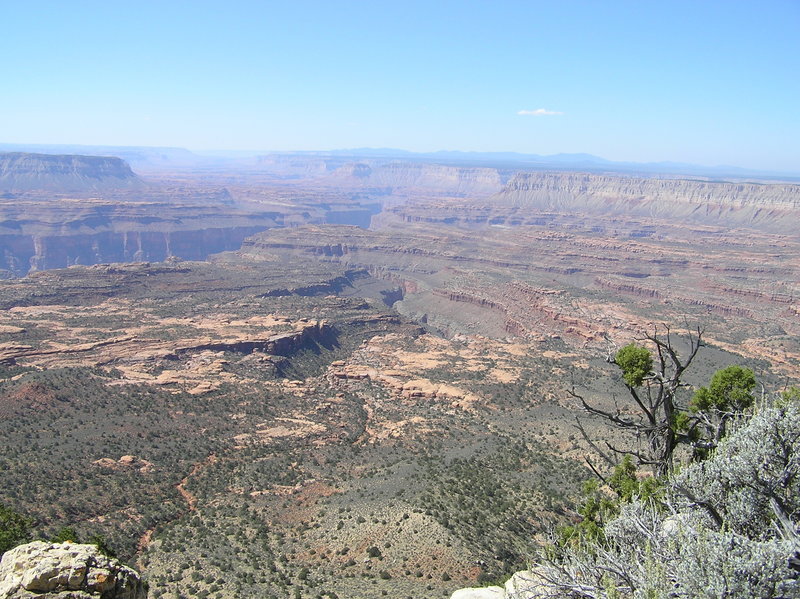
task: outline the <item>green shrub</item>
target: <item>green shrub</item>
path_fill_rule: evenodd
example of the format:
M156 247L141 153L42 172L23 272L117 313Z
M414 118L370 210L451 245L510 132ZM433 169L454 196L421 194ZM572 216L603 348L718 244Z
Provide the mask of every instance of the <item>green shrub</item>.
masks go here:
M30 540L33 521L29 518L10 509L0 503L0 555L14 547Z

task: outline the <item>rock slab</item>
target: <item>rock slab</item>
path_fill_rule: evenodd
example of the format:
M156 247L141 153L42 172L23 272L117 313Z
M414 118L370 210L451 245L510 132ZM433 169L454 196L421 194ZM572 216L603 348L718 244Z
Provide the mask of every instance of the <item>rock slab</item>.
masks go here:
M503 588L495 586L491 586L489 587L460 589L456 591L451 595L451 599L505 599L505 594Z
M518 571L505 583L504 587L493 586L478 588L466 588L457 590L452 594L450 599L543 599L553 597L552 591L533 570Z
M114 559L101 554L95 545L35 541L6 551L0 562L0 599L90 599L94 598L111 599L147 599L146 587L137 572Z

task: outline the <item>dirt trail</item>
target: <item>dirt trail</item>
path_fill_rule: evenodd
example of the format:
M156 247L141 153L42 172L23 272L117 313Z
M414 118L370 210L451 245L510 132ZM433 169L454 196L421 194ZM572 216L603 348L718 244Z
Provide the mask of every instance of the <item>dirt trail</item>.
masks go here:
M189 474L182 479L175 487L185 502L187 506L188 511L196 511L197 498L185 488L191 477L195 476L201 472L203 468L216 463L217 459L216 454L211 454L206 459L201 462L194 464ZM147 530L142 534L137 543L137 553L140 554L148 547L158 526L156 526ZM158 525L166 524L168 522L163 522Z
M155 531L155 527L145 530L145 532L139 539L137 543L137 549L136 553L141 554L149 545L152 539L152 537Z
M182 479L176 486L176 488L186 503L189 511L196 511L197 498L185 488L190 478L199 474L202 470L204 468L215 463L217 460L216 454L210 454L204 461L196 463L188 475Z

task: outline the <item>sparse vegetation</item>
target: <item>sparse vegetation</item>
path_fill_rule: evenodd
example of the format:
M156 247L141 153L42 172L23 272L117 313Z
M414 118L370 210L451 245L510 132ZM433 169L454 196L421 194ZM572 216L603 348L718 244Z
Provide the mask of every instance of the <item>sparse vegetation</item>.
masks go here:
M607 493L598 485L580 500L580 483L588 474L580 460L590 448L572 429L573 408L563 400L570 371L603 410L610 394L609 369L592 348L575 347L569 339L493 339L477 335L449 339L430 334L384 307L375 290L356 298L358 279L342 298L330 285L298 294L285 288L286 276L312 287L326 269L232 264L226 267L203 265L183 273L144 266L87 290L76 272L45 273L25 291L24 283L2 297L8 307L30 307L13 313L26 334L6 332L2 342L28 343L33 352L0 367L0 466L0 502L31 517L30 537L94 539L145 571L153 596L198 598L446 596L457 587L500 580L524 565L550 527L575 523L574 505L602 531L644 493L660 493L626 461L608 479L615 508L605 513L588 505L589 495ZM318 319L328 323L327 335L298 341L278 355L257 344L231 343L227 336L283 335ZM625 436L610 437L604 423L591 422L586 431L623 449ZM49 348L105 343L97 348L51 354ZM191 345L198 338L227 342L218 347ZM702 365L709 373L724 364L719 356ZM694 419L686 398L681 395L681 412ZM639 380L638 394L653 375L652 368ZM109 342L131 329L131 341ZM157 331L162 322L178 323Z

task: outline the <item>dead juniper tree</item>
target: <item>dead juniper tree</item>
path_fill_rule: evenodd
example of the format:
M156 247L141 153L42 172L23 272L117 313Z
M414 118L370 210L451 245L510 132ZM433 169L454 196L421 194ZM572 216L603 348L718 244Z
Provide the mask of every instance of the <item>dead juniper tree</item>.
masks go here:
M702 337L703 331L699 327L680 337L688 346L681 355L678 350L678 340L667 325L655 326L651 333L646 333L638 341L649 344L654 351L655 359L650 349L638 343L632 343L620 349L610 361L614 363L621 369L623 381L633 404L623 409L618 406L612 411L604 410L590 403L573 389L569 390L570 395L578 400L586 412L598 416L620 429L631 432L641 442L637 449L624 449L616 447L606 441L607 448L617 456L631 455L639 464L650 466L658 477L671 472L673 465L673 454L678 444L689 439L674 425L679 412L677 397L679 389L686 386L681 379L703 345ZM591 440L578 418L578 428L586 441L612 466L618 462ZM593 464L587 458L587 462L598 477L603 478Z

